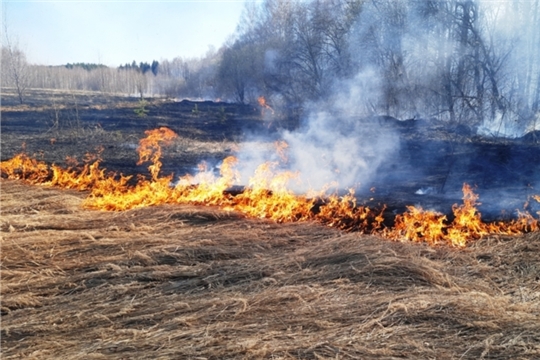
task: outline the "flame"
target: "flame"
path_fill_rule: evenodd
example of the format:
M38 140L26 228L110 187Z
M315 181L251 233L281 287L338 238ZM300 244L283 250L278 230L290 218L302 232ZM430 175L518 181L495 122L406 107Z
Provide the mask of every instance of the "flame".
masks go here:
M0 163L0 172L4 178L5 177L12 179L20 179L32 184L38 184L45 183L49 178L50 174L48 165L44 162L28 157L25 153L21 153L9 160Z
M260 96L258 99L258 103L262 108L263 115L264 114L264 110L266 109L270 110L273 115L275 112L272 107L271 107L268 105L266 100L264 96Z
M491 234L513 235L525 232L538 231L540 222L528 213L518 212L518 219L508 222L484 223L481 219L481 215L477 208L479 197L468 184L464 184L462 189L463 193L463 205L454 204L452 208L454 218L452 222L448 222L446 216L436 212L423 210L421 207L407 206L408 212L396 216L394 228L385 232L386 236L396 240L401 239L415 241L423 241L433 244L444 242L457 247L464 247L468 241L475 240Z
M161 156L162 156L161 143L170 144L177 136L173 131L165 127L162 127L158 129L144 131L147 137L140 140L139 146L137 150L139 154L139 160L136 165L138 165L151 160L153 164L149 166L149 170L152 176L153 180L157 180L162 164L160 160Z
M152 180L150 181L142 177L139 178L136 186L131 188L126 185L131 178L122 176L118 179L113 177L103 178L98 182L92 190L90 195L83 204L86 208L102 210L117 211L127 210L133 208L149 206L167 203L171 194L170 183L172 179L173 175L160 178L159 174L162 164L161 160L162 153L162 149L161 145L169 145L178 136L173 131L165 127L160 127L162 128L145 131L146 137L140 140L137 150L139 157L137 165L150 161L153 162L148 167Z
M407 212L401 215L397 215L395 219L395 224L393 229L387 231L386 236L396 240L404 239L417 242L424 241L433 244L437 244L445 240L445 233L444 233L446 217L438 212L424 210L420 207L411 206L407 206Z
M328 226L344 230L353 230L363 232L374 232L380 228L383 220L382 215L384 207L379 215L374 212L368 207L357 206L357 202L354 190L350 189L348 193L341 197L335 194L330 195L324 198L323 204L316 215L316 219L320 222Z
M281 141L277 141L274 143L275 149L276 147L276 152L280 159L283 164L284 162L284 164L288 162L288 158L287 151L289 146L287 142L282 140Z
M274 162L267 162L259 166L255 171L254 175L249 181L249 185L247 189L235 199L235 203L233 208L253 217L266 218L279 222L287 222L308 220L313 201L308 199L304 196L295 195L288 187L289 181L298 177L298 174L288 171L278 172L276 170L278 163Z
M203 166L199 166L199 173L195 176L187 175L181 178L171 194L171 201L175 203L191 203L199 205L205 205L230 206L230 197L225 194L225 190L232 186L239 178L239 174L234 168L238 161L234 156L229 156L223 160L220 170L220 176L217 177Z
M173 175L160 176L162 151L162 145L170 145L177 136L172 130L164 127L144 132L147 136L141 140L138 148L139 158L138 164L149 162L150 180L141 175L132 183L132 177L108 173L100 167L102 149L98 148L96 154L87 154L84 158L84 164L80 165L75 158L66 158L68 168L64 168L31 158L23 153L1 163L0 170L2 177L23 180L32 184L40 184L89 191L89 196L83 201L83 206L90 209L113 211L122 211L134 208L163 204L190 204L220 206L228 210L239 211L250 217L269 219L278 222L312 221L340 229L379 234L390 239L401 241L426 242L433 245L445 243L457 247L464 247L469 242L491 234L503 234L510 235L540 230L540 221L527 212L518 212L518 218L512 221L484 223L477 208L479 197L468 184L463 185L463 204L452 206L452 222L443 214L409 205L406 212L395 217L393 228L387 228L384 224L384 207L378 211L359 205L353 189L344 195L327 194L327 189L299 195L290 190L289 182L298 180L299 173L281 170L280 165L287 162L287 142L276 142L276 150L281 161L263 163L257 168L243 192L234 196L226 190L238 183L240 177L236 167L239 160L233 156L227 157L220 166L219 175L215 175L204 163L200 165L198 174L182 176L174 185ZM540 195L533 195L533 199L540 202Z

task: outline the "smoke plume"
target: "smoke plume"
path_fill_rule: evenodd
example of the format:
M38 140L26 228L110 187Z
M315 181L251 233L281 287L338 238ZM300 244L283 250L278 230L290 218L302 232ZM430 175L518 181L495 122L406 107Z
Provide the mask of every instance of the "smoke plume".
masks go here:
M380 129L380 124L368 117L370 104L380 96L380 89L376 72L367 69L349 81L334 87L336 90L328 100L310 104L303 119L303 123L297 130L281 132L281 138L287 145L283 157L274 149L255 147L256 141L246 143L239 155L240 171L242 175L242 181L247 182L257 166L265 162L277 162L279 170L295 172L296 176L289 184L289 188L299 192L356 188L367 184L373 178L381 164L399 149L399 136L393 129Z

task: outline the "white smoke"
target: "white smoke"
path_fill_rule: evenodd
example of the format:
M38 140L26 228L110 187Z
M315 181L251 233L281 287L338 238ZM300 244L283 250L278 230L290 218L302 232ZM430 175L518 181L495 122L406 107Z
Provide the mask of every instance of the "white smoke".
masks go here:
M497 112L494 118L488 118L484 120L477 130L477 134L486 137L497 137L516 138L521 136L524 134L522 125L521 126L515 121L505 119L504 114Z
M283 132L280 137L288 144L286 151L286 161L283 161L275 150L267 147L255 147L256 142L251 142L244 145L239 155L239 168L244 184L252 176L257 166L266 162L280 162L280 169L297 173L297 178L288 185L294 191L300 192L354 188L368 183L376 173L380 165L399 148L399 136L393 129L381 129L379 122L372 123L367 120L370 104L376 101L381 94L377 76L372 70L366 70L347 83L342 83L329 101L319 104L311 104L303 126L298 130Z

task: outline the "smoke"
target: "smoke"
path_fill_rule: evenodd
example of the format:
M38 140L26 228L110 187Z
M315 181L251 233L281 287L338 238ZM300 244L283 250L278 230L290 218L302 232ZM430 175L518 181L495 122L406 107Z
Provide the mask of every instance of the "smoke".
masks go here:
M311 116L305 131L283 134L290 147L290 162L294 169L300 172L302 183L314 189L321 189L332 183L342 188L358 187L369 182L376 173L381 163L397 149L398 138L393 132L375 132L367 126L362 126L362 122L350 123L350 119L340 118L329 112L317 112Z
M484 120L477 130L477 134L482 136L489 137L494 137L517 138L523 136L524 133L523 126L519 126L519 124L515 121L508 121L502 113L496 111L495 118L488 118Z
M424 117L470 125L474 129L479 128L479 136L520 137L535 127L535 117L539 113L540 55L540 36L538 30L540 5L535 1L505 2L486 0L477 0L470 3L476 9L473 23L475 40L472 32L468 33L468 42L464 46L462 37L465 24L461 24L459 16L449 16L453 12L459 15L460 2L435 2L368 1L364 5L349 38L351 52L358 67L371 66L381 69L381 75L385 80L385 97L374 104L378 111L401 119L413 117L418 114Z
M327 100L309 105L301 127L297 130L281 132L280 137L287 145L282 154L274 148L255 146L261 142L252 141L245 144L239 155L239 168L244 184L260 164L267 162L277 163L275 171L291 171L296 175L289 185L290 190L300 192L356 188L367 185L376 174L382 163L399 149L399 136L393 129L381 129L379 123L368 117L370 104L376 101L380 94L379 78L373 70L366 70L347 82L343 82L334 87L333 95Z
M331 68L324 68L326 78L341 77L322 92L324 99L305 104L302 124L297 130L281 132L278 137L289 145L281 153L271 146L269 137L254 137L244 144L238 156L242 184L247 184L261 163L272 162L274 172L289 171L297 175L289 184L289 188L300 193L310 190L360 188L371 184L388 185L408 192L410 182L416 185L411 194L427 197L435 195L450 198L460 198L462 183L467 182L495 192L507 185L513 173L504 169L520 170L530 157L524 155L515 157L510 150L500 149L501 154L512 154L505 164L499 155L499 149L486 147L488 155L475 157L472 145L445 144L454 134L468 136L476 129L480 135L518 137L540 125L539 115L534 101L540 72L538 64L538 36L534 31L535 20L528 17L528 5L513 7L512 3L495 4L487 1L476 1L480 13L474 25L479 38L473 38L473 32L467 30L468 42L460 39L464 25L459 22L459 9L442 2L366 2L346 37L347 47L344 51L351 54L350 65L344 73L332 73ZM394 127L382 126L376 114L394 116L401 119L424 118L408 134L414 133L415 139L402 137ZM278 49L267 49L264 55L265 71L279 73L278 61L282 55ZM484 191L486 208L493 202L503 208L516 209L516 203ZM303 93L302 83L293 81L288 96L292 98L312 98L306 89ZM435 138L422 141L421 146L414 142L428 129ZM442 140L438 131L443 125L448 132ZM487 163L485 157L493 153L494 158ZM501 182L492 174L501 174ZM485 169L485 174L477 170L478 166Z

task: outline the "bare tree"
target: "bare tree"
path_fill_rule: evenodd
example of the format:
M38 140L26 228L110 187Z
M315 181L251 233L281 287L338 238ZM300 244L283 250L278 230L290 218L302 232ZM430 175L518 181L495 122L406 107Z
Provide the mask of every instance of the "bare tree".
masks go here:
M257 74L256 68L258 63L256 57L260 55L256 50L256 45L252 43L241 42L237 41L229 47L224 48L217 74L218 87L221 93L226 97L232 97L236 101L242 103L246 101L249 90L255 86Z
M27 87L28 75L28 66L26 56L23 51L19 48L17 43L13 43L8 31L7 25L4 19L4 39L5 43L2 47L2 79L8 79L8 85L12 86L16 89L20 103L22 104L24 100L24 94Z

